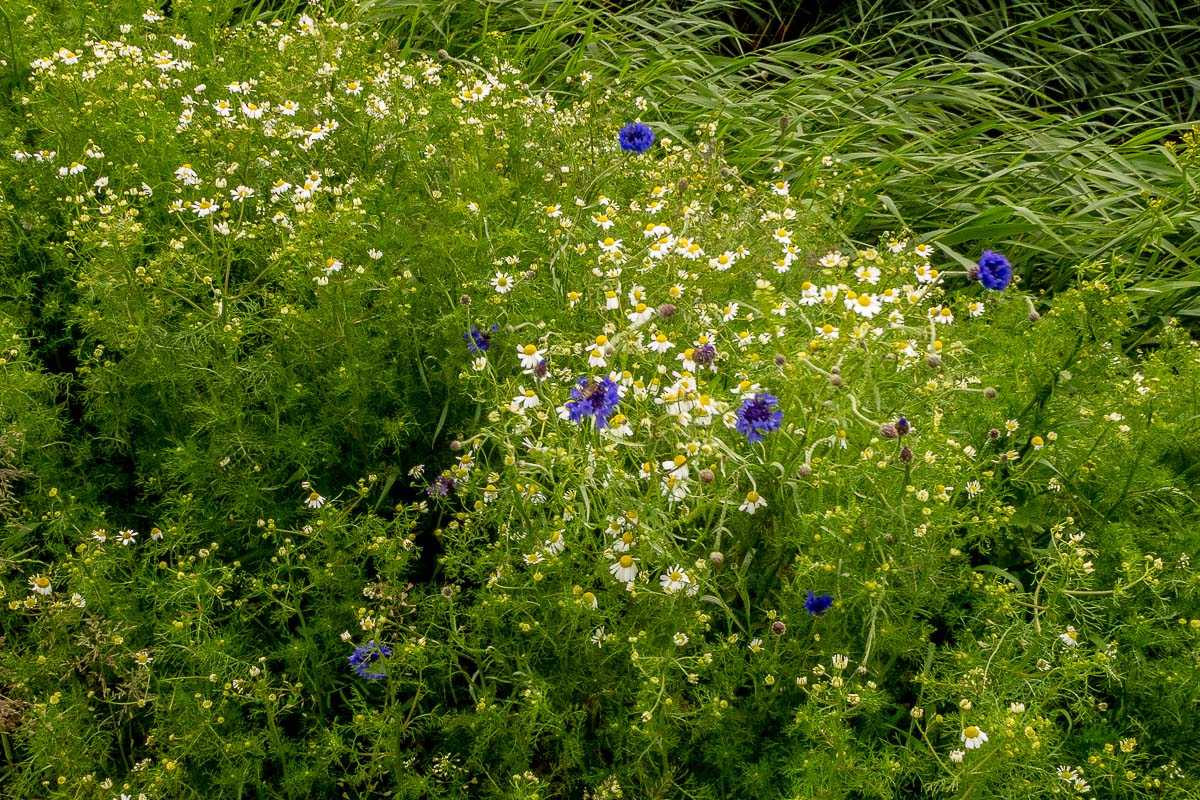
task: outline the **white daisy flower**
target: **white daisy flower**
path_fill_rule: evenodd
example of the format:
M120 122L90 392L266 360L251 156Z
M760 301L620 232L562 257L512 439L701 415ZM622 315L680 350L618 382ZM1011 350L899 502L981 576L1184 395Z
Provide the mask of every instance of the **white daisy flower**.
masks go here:
M959 736L967 750L980 748L983 743L988 742L988 735L976 726L971 725L964 728Z
M513 277L503 272L498 272L491 281L491 283L498 294L505 294L512 290L513 284Z
M531 343L517 347L516 349L522 368L527 370L536 368L544 358L544 353Z
M743 503L739 506L739 510L743 511L751 515L755 513L757 509L768 506L765 500L756 490L750 490L746 495Z
M636 564L637 559L627 554L620 557L617 561L610 565L609 570L617 580L626 583L636 580L638 570Z
M680 565L674 565L668 569L666 573L660 576L660 586L665 593L670 594L687 589L692 580Z

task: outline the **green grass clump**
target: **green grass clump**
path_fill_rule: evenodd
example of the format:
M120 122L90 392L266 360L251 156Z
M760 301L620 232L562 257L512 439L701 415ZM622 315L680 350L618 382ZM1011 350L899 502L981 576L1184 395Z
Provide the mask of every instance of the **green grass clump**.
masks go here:
M348 13L340 20L310 12L216 29L237 9L176 2L171 17L116 6L23 10L8 47L22 52L4 108L0 262L0 720L5 797L730 797L1194 797L1198 607L1195 575L1200 349L1175 322L1131 349L1140 320L1118 254L1075 254L1062 291L1043 297L1037 268L1009 249L1037 231L1011 231L1000 195L967 195L917 224L882 187L915 204L917 153L873 169L865 142L902 136L845 105L825 128L812 89L765 84L727 95L738 122L697 111L725 77L693 89L691 116L674 119L644 72L623 81L587 62L554 92L526 83L519 56L556 51L514 32L435 56ZM994 75L878 72L876 84L852 87L848 65L822 103L877 96L882 107L924 85L927 107L962 104ZM799 141L760 113L768 99L823 134ZM1196 156L1194 137L1173 148L1128 145L1188 172ZM617 131L639 117L657 136L644 153L622 150ZM983 246L1013 257L1015 277L977 275ZM1133 224L1114 200L1112 237ZM953 228L953 213L992 224Z

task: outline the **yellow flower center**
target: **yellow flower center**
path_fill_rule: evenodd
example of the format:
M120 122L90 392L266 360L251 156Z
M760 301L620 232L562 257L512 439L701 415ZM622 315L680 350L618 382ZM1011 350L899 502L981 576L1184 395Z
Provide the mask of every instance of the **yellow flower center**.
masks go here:
M633 560L631 556L627 555L623 555L619 560L620 567L626 569L631 567L633 564Z
M964 729L963 734L967 739L973 739L978 737L980 732L978 728L974 726L969 726Z

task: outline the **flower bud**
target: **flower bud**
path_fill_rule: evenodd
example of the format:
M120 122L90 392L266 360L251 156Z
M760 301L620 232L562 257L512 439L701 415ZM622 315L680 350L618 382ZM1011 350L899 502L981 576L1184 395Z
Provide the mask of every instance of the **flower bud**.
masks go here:
M776 620L771 625L770 629L773 634L780 636L787 632L786 624L780 620Z
M798 469L798 476L802 478L806 478L810 476L812 471L810 465L806 464L802 464Z
M719 566L724 563L724 554L719 551L714 551L709 554L709 560L712 565Z
M1036 311L1031 311L1028 316L1028 319L1031 323L1036 322L1040 319L1040 314Z
M899 459L901 463L908 464L912 463L914 459L914 455L912 451L908 446L904 446L899 453Z
M882 437L890 439L895 438L899 436L897 425L894 423L889 422L882 424L879 428L879 433Z
M460 304L464 306L469 306L472 302L472 298L466 294L462 294L459 299Z
M984 396L989 399L994 399L997 397L998 393L997 389L993 387L988 387L983 390Z
M715 476L712 470L707 468L702 470L699 474L700 480L705 483L710 483L714 480Z
M992 440L997 440L1000 436L1000 431L995 428L991 428L988 433L988 438Z
M843 381L840 375L835 374L830 376L830 383L834 388L843 386Z
M677 311L677 307L671 303L663 303L658 307L657 312L660 317L664 319L668 319L674 316Z
M895 426L897 434L901 436L907 435L912 430L909 421L903 416L896 421Z
M941 357L935 354L931 354L927 356L926 361L927 366L932 369L937 369L941 367L942 361Z
M775 365L781 367L786 365L787 359L785 355L781 353L779 353L774 356L774 361Z

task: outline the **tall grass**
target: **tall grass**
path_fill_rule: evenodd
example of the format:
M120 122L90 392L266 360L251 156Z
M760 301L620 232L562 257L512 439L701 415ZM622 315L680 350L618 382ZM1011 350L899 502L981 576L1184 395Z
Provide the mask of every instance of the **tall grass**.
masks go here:
M1197 26L1178 4L1111 3L1101 7L1026 2L995 9L989 3L860 3L828 17L818 29L797 37L798 4L707 1L679 9L661 1L618 5L580 0L467 4L410 0L372 0L357 8L364 18L393 32L408 50L444 48L457 55L477 53L496 32L505 33L512 56L532 77L570 92L572 76L586 68L620 76L651 100L655 125L678 137L697 122L717 118L733 164L754 174L781 160L794 177L814 155L837 155L854 181L844 221L853 237L869 239L886 230L907 230L937 242L949 260L972 261L984 242L1004 247L1017 257L1028 285L1053 292L1072 284L1076 264L1102 260L1115 276L1140 286L1147 316L1200 315L1194 283L1200 278L1200 223L1194 178L1164 144L1178 137L1196 115L1195 68L1200 50ZM759 25L757 33L741 31L730 22L736 15Z

